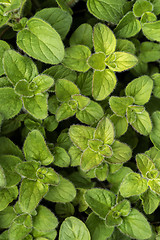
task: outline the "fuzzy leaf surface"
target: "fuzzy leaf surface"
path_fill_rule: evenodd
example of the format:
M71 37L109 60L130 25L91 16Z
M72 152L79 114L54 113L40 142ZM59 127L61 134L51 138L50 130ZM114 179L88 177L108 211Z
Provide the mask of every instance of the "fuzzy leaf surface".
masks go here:
M69 180L64 178L60 176L60 181L58 185L56 186L50 186L47 194L44 198L49 201L54 202L58 202L65 203L70 202L75 198L76 194L76 190L74 186Z
M130 236L131 238L140 239L146 239L151 237L152 233L151 228L146 218L136 209L132 209L130 213L127 217L125 217L122 224L118 227L122 233L123 233ZM142 227L139 227L140 226Z
M135 36L141 29L141 25L139 20L134 16L133 12L128 12L120 21L116 27L114 31L116 36L116 37L121 38L129 38Z
M79 240L83 240L83 239L87 240L91 240L90 234L89 231L84 223L80 220L74 217L69 217L65 219L60 228L59 236L59 240L75 240L75 239Z
M127 110L127 117L128 121L136 131L145 136L146 136L150 133L152 129L152 125L150 117L148 113L145 109L145 108L141 106L131 105L133 106L129 106Z
M64 9L56 8L46 8L39 11L35 14L35 17L40 18L47 22L58 32L62 39L63 40L64 40L71 26L72 22L72 17L68 12L63 10Z
M73 70L80 72L84 72L88 71L90 67L87 62L87 59L90 57L91 53L90 49L86 46L82 45L73 45L65 50L65 56L63 60L63 64L67 67Z
M39 161L44 165L48 165L53 161L53 157L47 146L43 137L41 133L37 130L32 130L28 135L24 143L23 150L27 161L36 160L34 161Z
M44 184L39 182L40 181L35 181L27 179L23 179L23 180L20 187L19 200L20 209L23 211L21 212L30 213L36 208L40 201L44 196L47 192L48 190L48 186Z
M61 62L63 60L64 56L64 46L61 39L59 35L54 28L53 28L47 23L41 19L35 17L28 20L27 24L28 28L26 28L20 31L17 36L17 45L25 52L30 56L36 59L45 63L52 64L57 64Z
M121 182L120 191L121 195L125 198L136 195L139 195L145 192L147 189L148 188L147 181L146 179L142 178L141 177L138 173L129 173L124 179L122 183Z
M138 59L133 55L128 53L122 52L115 52L109 56L105 61L106 61L106 65L113 71L117 72L121 72L129 69L133 67L138 63Z
M125 92L127 96L132 96L134 99L134 103L138 105L143 105L149 101L152 91L153 86L153 82L152 80L149 76L145 75L135 79L128 84L125 90Z
M112 207L115 205L115 201L116 199L115 195L111 192L107 190L98 188L92 188L94 189L87 190L85 194L85 199L87 203L92 210L94 212L100 217L104 219L111 208Z
M19 113L22 107L22 102L19 96L15 93L13 88L7 87L3 88L0 88L0 113L3 115L4 119L8 119L12 118Z
M26 79L29 83L37 74L38 76L38 71L36 66L32 60L30 58L23 56L15 51L13 50L10 50L6 51L3 57L3 64L4 70L9 79L13 84L14 86L19 80Z
M94 213L92 212L88 217L86 223L86 225L90 232L92 240L98 240L96 239L102 240L106 240L106 238L110 237L113 232L114 228L115 227L110 227L106 225L104 220L100 218Z
M150 134L150 138L155 147L159 149L160 151L160 143L159 139L160 127L160 111L155 111L152 115L153 128Z
M123 15L123 6L126 1L125 0L121 0L117 2L116 0L104 0L106 1L100 0L88 0L87 3L87 5L89 12L99 19L102 20L116 24L117 24L119 20L120 20Z
M95 52L102 52L106 55L110 55L111 54L115 51L116 45L116 39L113 33L105 24L99 23L95 25L93 32L93 40Z
M117 80L115 73L109 69L105 69L104 71L94 71L93 75L92 90L92 95L95 100L99 101L104 100L107 96L111 94L116 86Z
M116 140L115 142L114 140L114 142L111 147L112 147L112 149L113 153L111 157L107 158L106 159L107 162L115 164L117 163L118 164L123 163L129 160L132 156L132 151L130 147L126 144Z

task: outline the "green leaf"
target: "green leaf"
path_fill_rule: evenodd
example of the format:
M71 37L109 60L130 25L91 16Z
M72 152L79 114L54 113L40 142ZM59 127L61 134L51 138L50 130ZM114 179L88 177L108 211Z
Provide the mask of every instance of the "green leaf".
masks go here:
M158 177L157 179L153 179L148 181L148 184L152 191L159 195L160 195L160 180Z
M133 55L128 53L122 52L115 52L109 56L105 61L107 66L113 71L120 72L127 70L133 67L138 63L138 59Z
M89 148L88 148L84 151L83 152L83 153L81 157L81 167L83 171L87 171L97 166L103 161L104 157L103 155L102 155L98 152L96 152Z
M47 101L48 95L46 94L40 93L42 94L39 94L29 98L27 97L22 97L23 102L24 106L25 109L34 117L38 119L42 119L46 118L48 114L47 111L48 107L47 105Z
M109 212L106 217L106 225L109 226L118 226L122 224L123 220L122 216L123 217L124 217L128 215L131 209L130 202L128 200L124 200L120 202L113 207Z
M135 54L136 50L136 48L133 42L130 41L126 39L117 39L116 52L118 51L123 52L127 52L133 54Z
M150 12L147 12L143 14L140 21L141 23L142 24L150 22L155 22L157 19L156 15L154 13Z
M160 11L160 7L159 9L160 5L160 4L159 0L153 0L151 1L154 7L153 12L157 15L159 15Z
M59 178L58 174L54 171L54 169L50 167L51 168L42 167L38 169L36 173L38 180L42 183L52 185L54 186L59 184Z
M53 116L48 116L48 117L44 119L44 126L47 131L52 132L58 127L58 122L55 117L55 115L51 115Z
M7 87L3 87L5 88L0 88L0 112L4 118L4 119L8 119L12 118L19 113L22 107L22 102L19 96L15 93L13 88Z
M40 18L46 22L47 22L58 32L62 39L63 41L68 33L72 23L72 18L70 14L66 11L63 10L59 8L45 8L35 13L37 14L33 15L38 18Z
M153 8L153 7L152 3L146 0L138 0L138 2L137 0L133 6L133 12L136 17L141 17L143 13L148 12L152 12Z
M68 118L74 116L77 110L77 104L78 106L77 102L71 100L71 102L70 100L67 104L67 102L63 102L57 110L56 113L56 120L59 122ZM71 104L68 103L70 102Z
M92 150L96 152L97 152L102 148L103 144L103 142L101 140L97 139L91 139L89 140L88 141L88 147Z
M88 217L86 223L86 225L89 230L91 235L91 239L94 240L106 240L106 238L110 237L113 232L114 228L115 227L110 227L106 225L104 220L99 217L94 213L92 212Z
M72 9L70 8L68 3L66 1L62 0L56 0L57 3L62 10L66 11L72 15L73 13Z
M137 20L133 13L134 12L128 12L120 21L116 27L114 31L116 36L116 37L121 38L129 38L135 36L141 29L141 25L139 20Z
M94 128L86 126L80 125L72 125L69 130L69 135L71 140L76 146L82 150L85 150L88 146L88 141L89 139L93 139L94 129Z
M126 167L122 167L122 164L111 164L110 167L110 171L108 175L107 176L107 181L112 184L111 190L115 193L117 194L119 192L119 188L122 181L126 175L132 172L132 170L130 168Z
M11 18L11 14L8 14L8 16L2 16L2 14L0 14L0 27L3 27L3 25L7 24L7 23L10 19ZM3 12L4 12L4 11L3 10Z
M25 177L31 180L37 180L37 177L36 172L40 166L40 163L36 161L27 161L29 162L25 162L19 163L16 167L16 171L23 177Z
M17 156L7 155L1 155L0 158L0 166L2 167L5 178L5 186L3 187L10 187L16 185L20 182L21 178L19 174L16 173L15 168L17 164L21 162L20 158L16 157Z
M41 74L41 75L36 76L32 81L29 86L29 89L35 92L34 93L34 94L38 94L46 91L54 84L54 79L46 75Z
M39 205L36 210L37 211L37 215L33 217L33 228L38 231L43 232L43 233L48 232L56 228L58 224L58 221L53 212L50 211L47 207L40 205Z
M111 96L109 100L109 103L112 110L115 114L121 117L124 117L126 113L127 108L128 106L133 104L134 99L131 97L123 97Z
M143 154L137 154L136 156L136 160L138 168L141 172L144 178L150 178L150 174L154 171L152 170L155 170L154 172L156 175L156 172L155 166L151 159L147 156ZM154 176L156 177L158 176ZM158 174L158 171L157 172Z
M111 145L113 143L114 139L114 128L112 122L106 117L102 119L98 124L94 133L94 137L97 139L102 140L104 144L108 144Z
M40 161L42 165L49 165L53 160L54 159L46 144L44 139L41 133L37 130L33 130L33 131L29 133L24 143L23 150L27 161L35 160L36 161Z
M9 188L1 188L0 191L0 211L4 210L9 204L10 203L17 198L18 194L18 190L17 186L13 186Z
M6 179L3 168L2 168L0 164L0 187L2 188L6 186Z
M93 46L92 37L92 28L90 24L86 23L85 23L83 24L82 24L75 30L71 36L69 41L70 45L70 46L77 45L83 45L88 46L91 50Z
M143 178L137 173L133 173L135 172L131 173L130 173L125 177L120 186L120 191L121 195L125 198L136 195L139 195L143 193L147 190L148 186L147 184L147 180Z
M76 114L76 118L81 121L81 122L89 125L93 125L99 121L104 115L103 109L102 108L97 102L91 101L89 105L85 108L82 110L77 112Z
M32 211L36 208L40 201L44 196L46 194L48 190L48 186L38 181L35 181L27 179L23 179L23 180L20 187L19 200L19 205L21 210L26 213L32 213Z
M3 64L2 59L3 61L3 56L4 52L10 49L10 47L8 43L2 40L0 40L0 76L4 74Z
M118 227L121 232L125 234L130 236L131 238L140 239L147 239L151 237L152 233L151 228L148 222L144 216L137 210L136 209L132 209L129 215L123 219L123 223Z
M116 140L115 142L114 140L114 142L111 147L112 147L113 154L112 155L110 158L106 158L105 160L110 163L117 164L115 163L119 164L123 163L129 160L132 156L132 151L130 147L126 144Z
M56 97L57 97L59 101L66 101L70 100L71 96L76 94L80 94L80 92L77 86L72 82L66 79L58 79L60 80L56 81L55 87Z
M64 148L59 147L55 147L54 150L54 165L61 167L68 167L70 164L70 158L68 154Z
M2 229L5 228L9 228L11 224L11 223L16 216L16 214L12 206L9 206L2 211L0 211L0 225Z
M103 71L105 68L105 54L102 52L97 52L99 53L95 53L91 55L88 59L88 63L90 66L92 68L96 70Z
M13 85L15 85L19 80L26 79L29 83L37 74L38 76L38 71L36 66L32 60L28 57L23 56L21 55L17 52L13 50L9 50L5 52L3 58L3 65L5 73Z
M93 32L93 39L95 52L102 52L106 55L110 55L111 54L115 51L116 45L116 39L112 31L105 25L101 23L99 23L95 25Z
M56 214L62 218L64 218L68 217L72 215L74 215L75 210L73 205L71 204L73 203L56 203L55 208Z
M110 119L114 125L115 135L115 137L119 138L121 135L125 134L126 130L127 132L128 127L128 123L126 117L120 117L114 114L110 117Z
M13 221L9 229L8 236L10 237L7 239L11 240L24 239L24 237L26 237L32 230L32 220L31 216L26 214L22 214L22 215L17 216Z
M7 77L4 76L0 78L0 88L5 87L12 87L13 85L12 84Z
M88 0L87 3L87 5L89 12L99 19L102 20L116 24L117 24L119 20L120 20L123 15L123 7L125 2L126 2L125 0L121 0L117 2L116 0L104 0L106 1L98 0Z
M154 146L160 150L160 143L159 139L160 127L160 111L155 111L152 115L152 119L151 117L153 125L153 126L152 130L150 134L150 139L154 145Z
M153 89L153 93L155 97L160 98L160 74L158 73L156 73L152 75L152 77L154 84Z
M127 117L128 121L136 131L145 136L146 136L150 133L152 129L152 125L150 117L148 113L145 109L145 108L141 106L137 106L131 105L133 106L129 106L127 110Z
M109 69L105 69L104 71L94 71L93 76L92 91L92 95L95 100L99 101L103 100L109 95L112 93L116 85L117 81L117 79L115 73Z
M122 240L131 240L131 238L125 235L120 231L119 232L118 228L115 228L113 233L109 239L107 240L117 240L118 238Z
M73 240L78 239L76 240L81 240L86 239L84 240L89 240L91 239L90 234L87 228L83 222L77 218L73 217L69 217L65 219L65 220L62 224L60 228L59 236L59 240Z
M131 81L127 86L125 90L126 95L128 96L132 96L134 99L134 103L139 105L143 105L148 102L151 96L153 86L153 82L151 78L149 76L145 75L146 76L142 76Z
M160 42L160 20L158 21L157 21L149 23L145 23L142 25L142 29L143 33L145 36L147 38L152 41L156 41Z
M49 190L47 194L44 198L45 199L52 202L59 202L64 203L73 201L76 195L76 190L73 184L68 180L60 176L60 181L58 185L56 186L49 186Z
M18 33L17 38L17 45L25 52L30 56L36 59L45 63L52 64L56 64L60 63L63 59L64 55L64 48L63 44L59 35L49 24L42 20L34 17L29 20L28 20L27 24L28 28L22 30Z
M96 178L98 178L99 181L105 181L107 177L109 168L107 163L103 162L101 162L103 163L99 165L95 170L95 174Z
M81 110L85 109L85 107L86 107L90 104L91 100L87 97L83 96L79 94L80 95L76 94L78 95L72 95L72 99L74 99L78 104L78 109Z
M19 9L19 12L23 6L25 2L25 0L11 0L13 1L9 1L11 2L9 6L8 4L5 9L5 13L7 14L9 12L14 12L14 11Z
M0 155L13 155L19 157L20 159L24 159L24 156L22 152L18 147L18 146L13 143L9 138L5 137L0 137Z
M153 147L151 148L147 151L144 153L152 160L156 167L156 169L160 171L160 153L159 149L155 148L157 147Z
M160 55L160 45L157 43L155 43L147 41L146 42L142 42L141 46L140 47L140 54L139 56L142 61L146 63L149 62L153 62L159 60L160 58L159 53Z
M144 211L147 214L151 214L158 208L159 204L160 201L159 196L149 189L147 191L142 194L140 198L141 198Z
M65 129L65 131L62 131L59 135L57 139L57 146L61 147L68 151L68 150L72 144L72 143L69 136L68 131L68 129Z
M105 218L107 214L110 210L115 204L116 198L114 194L111 191L103 189L97 188L94 188L87 190L85 194L85 199L87 203L94 213L95 212L101 218L105 219Z
M52 78L56 80L60 79L64 79L62 78L69 80L73 82L75 82L77 78L77 74L76 72L71 70L72 69L69 69L63 65L56 65L54 66L53 66L45 70L43 73L44 74L51 76Z
M15 93L18 95L28 97L33 97L34 95L34 91L30 89L29 88L29 84L27 80L19 80L15 86Z
M80 164L81 156L82 153L80 149L73 145L74 146L71 146L68 152L68 155L69 153L71 160L70 158L71 163L70 164L72 167L77 166L81 165Z
M78 76L76 83L79 88L80 89L82 94L86 96L91 96L92 94L92 84L93 72L94 71L90 70L84 73L80 73Z
M73 70L80 72L84 72L88 71L90 67L87 62L87 59L90 57L91 53L90 49L86 46L82 45L73 45L65 50L65 56L63 60L63 64L67 67Z

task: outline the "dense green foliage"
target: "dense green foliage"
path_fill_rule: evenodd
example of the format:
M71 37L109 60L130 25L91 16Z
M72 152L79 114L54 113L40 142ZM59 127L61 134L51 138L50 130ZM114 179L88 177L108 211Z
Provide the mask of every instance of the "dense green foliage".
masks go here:
M160 50L160 0L45 0L0 0L0 180L0 240L131 240L160 240L160 217L158 213L160 200Z

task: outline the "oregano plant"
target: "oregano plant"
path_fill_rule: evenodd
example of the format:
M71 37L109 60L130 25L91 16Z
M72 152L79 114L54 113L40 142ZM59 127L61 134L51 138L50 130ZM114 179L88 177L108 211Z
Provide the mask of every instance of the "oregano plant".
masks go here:
M0 0L0 240L143 240L160 240L160 220L159 216L160 192L160 57L160 0L54 0L50 1L34 0Z

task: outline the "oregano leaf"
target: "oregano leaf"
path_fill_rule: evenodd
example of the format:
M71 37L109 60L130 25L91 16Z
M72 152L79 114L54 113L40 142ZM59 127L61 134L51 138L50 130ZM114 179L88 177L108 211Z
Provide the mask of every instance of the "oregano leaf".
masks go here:
M25 52L30 56L41 61L45 63L53 64L57 64L61 62L63 60L64 54L64 48L63 44L59 35L54 28L53 28L47 23L41 19L35 17L28 20L27 24L27 28L24 29L19 32L17 36L17 45Z

